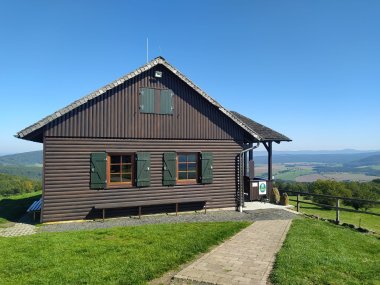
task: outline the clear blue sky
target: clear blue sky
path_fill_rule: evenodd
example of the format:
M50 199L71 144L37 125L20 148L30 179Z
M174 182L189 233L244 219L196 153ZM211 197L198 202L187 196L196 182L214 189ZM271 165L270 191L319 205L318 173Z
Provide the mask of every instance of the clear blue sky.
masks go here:
M275 146L275 150L320 150L349 148L360 149L380 149L380 1L351 0L235 1L83 1L22 1L1 1L0 34L0 89L1 101L0 124L0 153L13 153L43 148L40 144L28 142L12 137L16 132L77 99L144 64L146 60L146 38L149 38L149 59L161 55L228 109L236 110L291 137L295 141Z

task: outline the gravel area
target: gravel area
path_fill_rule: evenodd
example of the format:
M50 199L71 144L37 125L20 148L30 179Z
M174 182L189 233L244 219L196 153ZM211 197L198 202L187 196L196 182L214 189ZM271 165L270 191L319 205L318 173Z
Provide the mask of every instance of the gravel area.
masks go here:
M193 222L211 222L234 221L251 221L274 220L286 220L295 218L298 215L290 211L281 209L261 209L263 210L245 211L242 213L235 211L208 211L207 214L201 213L183 213L176 216L172 214L167 215L165 214L160 215L144 216L139 219L136 217L126 217L110 219L106 219L104 222L100 220L80 222L75 222L52 224L44 225L38 228L38 232L57 232L81 230L95 229L116 227L123 226L135 226L149 224L174 223Z

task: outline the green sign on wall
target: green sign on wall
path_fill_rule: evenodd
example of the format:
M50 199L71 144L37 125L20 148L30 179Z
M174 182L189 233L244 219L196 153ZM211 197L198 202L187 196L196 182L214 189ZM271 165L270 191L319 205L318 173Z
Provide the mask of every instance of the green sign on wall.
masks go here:
M264 182L259 182L259 195L266 195L267 191L266 181L262 181Z

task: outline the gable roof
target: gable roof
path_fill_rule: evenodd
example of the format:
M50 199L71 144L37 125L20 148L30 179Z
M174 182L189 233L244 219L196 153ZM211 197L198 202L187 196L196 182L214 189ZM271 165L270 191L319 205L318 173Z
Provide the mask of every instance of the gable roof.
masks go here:
M284 135L270 128L258 123L243 115L239 113L234 111L229 111L241 121L252 129L261 137L263 141L274 141L278 142L283 141L291 141L291 139Z
M41 129L49 123L91 100L118 86L144 72L160 64L164 66L172 72L194 90L232 120L240 127L249 133L255 140L260 141L266 140L253 128L255 126L248 124L222 106L179 71L166 61L163 57L159 56L146 64L103 87L77 100L65 107L44 118L20 131L14 137L28 139L25 137L33 132Z

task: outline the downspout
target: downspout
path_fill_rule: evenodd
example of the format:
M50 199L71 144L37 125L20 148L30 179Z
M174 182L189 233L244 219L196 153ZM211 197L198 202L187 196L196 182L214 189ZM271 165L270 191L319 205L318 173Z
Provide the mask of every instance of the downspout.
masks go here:
M239 189L240 198L239 205L239 212L243 212L244 200L244 190L243 171L242 162L243 154L247 152L255 149L259 147L260 143L258 141L256 145L243 150L243 151L240 152L239 159L239 165L240 163L239 172L239 180L240 178Z

